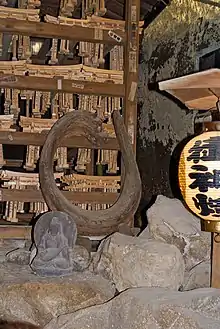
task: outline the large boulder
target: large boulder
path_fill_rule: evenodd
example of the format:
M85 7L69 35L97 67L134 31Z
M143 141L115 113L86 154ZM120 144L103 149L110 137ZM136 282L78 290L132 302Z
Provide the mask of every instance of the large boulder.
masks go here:
M115 233L103 241L93 259L92 266L93 271L114 282L116 288L119 292L132 287L140 287L144 286L149 287L163 287L176 290L182 285L184 277L184 260L179 250L173 245L153 240L148 240L129 236L118 233Z
M172 329L219 329L220 317L220 291L217 289L201 289L182 293L159 288L134 288L129 289L105 304L84 309L71 314L64 315L52 320L44 329L83 329L87 328L92 329L117 329L121 328L126 329Z
M184 258L187 271L192 269L196 265L203 261L208 260L210 256L211 240L211 234L206 232L201 232L200 219L189 212L178 199L171 199L161 195L159 195L152 207L148 209L147 216L149 225L148 226L150 234L154 239L175 245L181 252Z
M30 322L37 325L44 326L54 317L64 314L70 313L89 306L103 303L112 298L115 294L115 287L102 277L87 272L79 273L74 273L73 275L59 278L46 278L38 277L32 273L28 266L21 266L3 262L0 266L0 318L11 320L17 320Z

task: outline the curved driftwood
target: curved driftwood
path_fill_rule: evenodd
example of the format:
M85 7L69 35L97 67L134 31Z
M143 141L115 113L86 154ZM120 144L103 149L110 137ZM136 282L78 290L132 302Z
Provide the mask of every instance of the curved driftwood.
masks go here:
M84 210L72 204L68 201L57 187L55 183L53 171L53 161L55 152L60 143L63 139L80 133L86 136L93 144L98 145L100 140L107 137L101 130L101 121L90 113L78 111L74 111L67 114L57 121L49 132L41 153L39 168L40 184L42 193L49 208L53 211L62 211L67 213L75 220L79 234L88 236L95 235L106 235L114 232L118 230L118 226L122 223L128 223L136 211L139 204L141 193L141 181L133 150L122 118L118 110L113 112L113 122L116 134L121 151L125 170L120 196L112 207L106 210L90 211Z

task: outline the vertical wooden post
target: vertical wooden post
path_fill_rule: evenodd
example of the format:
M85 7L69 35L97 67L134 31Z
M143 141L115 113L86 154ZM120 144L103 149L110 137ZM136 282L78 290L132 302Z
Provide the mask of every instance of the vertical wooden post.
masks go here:
M130 137L131 142L133 146L134 153L136 154L137 123L137 97L138 75L139 53L139 30L140 8L140 0L125 0L125 21L126 43L124 47L124 73L125 95L123 102L124 111L123 114L126 128ZM134 218L131 218L129 224L130 228L134 226ZM123 171L124 169L122 164L122 172L121 174L122 180L124 176ZM123 185L123 179L120 183Z
M90 164L89 162L86 166L86 175L94 175L94 168L95 170L94 165L94 157L95 153L94 155L94 150L91 150Z
M211 283L211 287L216 288L220 288L220 235L215 233L212 233L212 264Z
M124 110L124 114L125 124L127 128L129 134L134 148L134 152L136 153L137 117L137 95L138 75L139 53L139 30L140 8L140 0L126 0L125 17L125 21L126 41L124 55L124 79L125 89Z

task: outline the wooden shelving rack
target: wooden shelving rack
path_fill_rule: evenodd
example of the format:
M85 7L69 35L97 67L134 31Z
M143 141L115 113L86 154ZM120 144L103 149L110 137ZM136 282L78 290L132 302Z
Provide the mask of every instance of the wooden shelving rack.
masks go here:
M12 17L0 18L0 33L5 33L42 38L55 38L65 40L78 41L82 41L107 45L108 49L117 45L122 45L124 48L124 67L123 84L115 84L110 81L100 82L81 81L77 79L64 79L59 77L52 79L48 77L43 77L27 75L17 75L9 73L0 73L0 88L16 89L21 90L29 90L50 91L77 94L98 95L119 97L124 99L123 104L123 114L126 126L134 148L134 152L136 152L137 101L136 97L138 80L139 44L140 24L139 20L140 16L140 0L126 0L126 17L125 21L116 21L116 24L123 26L123 29L112 28L106 29L100 29L100 20L104 25L108 23L108 19L93 20L93 24L85 20L82 25L82 20L74 20L73 26L62 23L56 24L48 22L39 22L13 18ZM46 133L23 132L17 131L0 131L0 144L15 145L30 145L43 146L46 137ZM68 199L74 199L74 202L84 202L113 203L118 197L118 193L82 192L63 191ZM40 191L30 191L11 189L0 189L0 200L3 201L15 200L19 202L25 202L29 200L42 201L42 196ZM0 225L0 238L30 238L30 226L10 225ZM85 148L96 149L97 145L91 145L84 137L75 137L70 139L66 139L62 146L76 148ZM116 138L109 138L108 142L101 145L101 149L116 150L120 150ZM6 164L10 165L10 161L6 159Z

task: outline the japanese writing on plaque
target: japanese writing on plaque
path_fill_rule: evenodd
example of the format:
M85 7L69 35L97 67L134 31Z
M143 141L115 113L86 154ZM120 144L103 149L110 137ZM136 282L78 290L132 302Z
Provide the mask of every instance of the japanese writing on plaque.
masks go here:
M188 148L188 155L186 159L188 164L190 165L190 170L187 171L187 188L193 191L194 189L195 193L192 197L192 200L196 209L198 210L198 214L203 217L210 217L216 218L220 217L220 135L215 136L211 136L206 139L202 139L204 135L198 136L192 147ZM214 135L214 132L210 133ZM190 192L191 196L193 194Z

